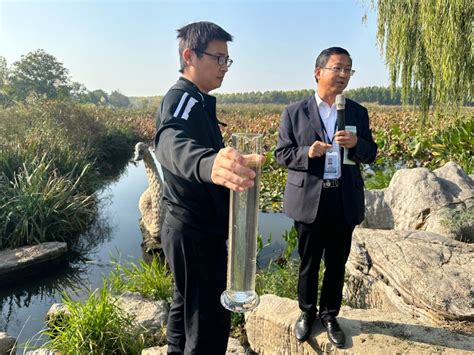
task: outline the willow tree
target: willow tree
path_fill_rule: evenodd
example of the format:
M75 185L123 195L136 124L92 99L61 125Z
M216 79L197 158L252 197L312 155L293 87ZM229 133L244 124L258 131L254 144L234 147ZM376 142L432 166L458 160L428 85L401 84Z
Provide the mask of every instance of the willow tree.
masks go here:
M407 103L410 93L418 101L422 115L425 119L431 105L438 107L447 107L456 110L465 102L471 102L472 98L474 75L474 55L473 42L474 2L470 0L370 0L377 11L377 43L385 59L389 70L392 89L400 82L402 89L402 99Z

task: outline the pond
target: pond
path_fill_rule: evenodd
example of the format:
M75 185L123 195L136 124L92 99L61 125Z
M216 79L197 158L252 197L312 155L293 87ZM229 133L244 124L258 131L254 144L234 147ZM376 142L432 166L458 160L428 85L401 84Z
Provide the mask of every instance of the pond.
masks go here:
M31 278L21 280L14 286L3 286L0 290L0 305L1 309L0 330L18 339L17 355L23 353L24 345L28 340L36 338L43 326L44 318L51 305L61 301L62 292L68 293L75 299L85 299L90 291L102 286L103 279L113 268L113 261L124 263L137 260L143 256L140 244L142 239L139 224L140 213L138 207L139 198L148 185L142 163L136 166L130 163L124 172L117 181L110 184L100 195L99 216L90 233L81 237L80 247L84 251L60 267L48 270ZM287 217L279 213L273 214L259 213L259 231L263 237L264 245L271 233L272 243L259 253L259 265L266 265L272 257L279 255L286 244L280 236L293 225ZM44 339L39 339L37 346L44 342Z

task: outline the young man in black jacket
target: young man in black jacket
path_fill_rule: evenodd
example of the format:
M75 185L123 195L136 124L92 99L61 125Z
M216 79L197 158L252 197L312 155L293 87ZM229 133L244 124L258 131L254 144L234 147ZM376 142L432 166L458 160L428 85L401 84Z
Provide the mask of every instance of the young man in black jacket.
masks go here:
M228 55L227 42L232 41L232 36L214 23L197 21L178 30L180 63L182 76L163 98L157 120L157 132L155 137L156 155L164 174L164 186L163 195L166 213L161 235L164 252L175 280L175 288L167 325L168 354L225 354L230 326L230 313L220 305L220 296L226 286L228 217L229 211L229 189L240 192L252 186L255 173L246 166L244 157L232 148L225 148L216 113L216 98L207 94L220 86L232 62Z

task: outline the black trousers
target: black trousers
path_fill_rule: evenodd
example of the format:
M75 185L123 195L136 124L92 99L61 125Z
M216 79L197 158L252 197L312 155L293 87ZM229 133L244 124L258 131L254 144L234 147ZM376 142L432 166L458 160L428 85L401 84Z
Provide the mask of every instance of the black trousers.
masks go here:
M322 189L317 215L315 221L309 224L294 221L298 237L298 250L301 261L298 283L298 294L299 306L301 310L316 315L317 311L318 291L318 282L320 263L324 252L324 259L325 269L319 305L319 316L326 319L337 316L340 310L342 299L342 293L344 281L345 267L350 251L353 227L345 221L340 187Z
M220 303L220 296L226 287L227 249L225 239L202 235L194 230L176 230L165 222L162 229L162 240L163 250L173 275L175 283L175 288L169 314L167 329L168 354L225 354L230 330L230 313Z

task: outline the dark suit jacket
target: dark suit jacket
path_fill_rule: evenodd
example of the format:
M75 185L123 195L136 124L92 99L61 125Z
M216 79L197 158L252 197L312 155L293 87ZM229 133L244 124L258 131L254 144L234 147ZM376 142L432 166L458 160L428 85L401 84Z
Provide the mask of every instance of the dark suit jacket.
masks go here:
M311 223L315 220L318 210L324 172L325 156L317 158L308 158L308 152L310 147L315 140L323 141L323 132L316 100L313 96L305 100L287 106L282 114L279 130L278 141L275 156L278 162L289 169L284 199L284 213L296 221L306 223ZM364 199L364 185L361 175L359 163L372 163L375 159L378 146L374 143L370 129L367 109L352 100L346 100L345 115L346 125L356 126L358 139L357 144L354 148L349 149L348 156L356 165L342 165L341 183L344 213L347 221L350 225L357 225L363 221L365 208ZM341 155L341 165L343 160Z

